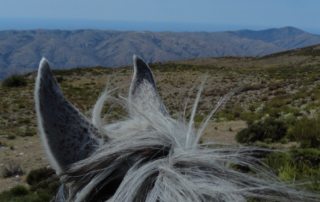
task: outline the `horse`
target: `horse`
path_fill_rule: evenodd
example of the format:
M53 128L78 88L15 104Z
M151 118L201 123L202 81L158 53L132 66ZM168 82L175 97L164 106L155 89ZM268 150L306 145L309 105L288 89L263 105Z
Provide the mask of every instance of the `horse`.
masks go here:
M198 92L189 121L172 118L164 104L157 89L153 74L148 64L141 57L133 56L133 74L128 97L113 99L120 103L128 113L126 118L106 125L101 117L102 110L106 100L111 99L111 92L105 90L98 99L93 108L91 121L65 98L52 72L48 61L44 57L40 62L36 80L34 97L40 137L50 164L60 178L61 185L52 201L60 202L65 201L134 201L163 202L182 201L186 202L207 201L236 201L259 200L284 201L318 201L318 196L302 190L298 190L294 186L282 182L258 159L257 154L267 150L252 147L223 145L215 143L201 143L200 139L207 124L217 108L213 110L199 128L194 128L194 119L201 94L201 87ZM250 172L246 172L240 167L249 168Z

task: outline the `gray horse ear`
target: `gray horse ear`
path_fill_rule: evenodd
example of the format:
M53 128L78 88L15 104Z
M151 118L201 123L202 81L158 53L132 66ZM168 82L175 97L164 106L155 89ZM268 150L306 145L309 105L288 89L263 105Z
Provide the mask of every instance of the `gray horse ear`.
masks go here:
M38 129L48 157L51 164L58 174L65 170L72 164L89 156L95 150L98 145L98 140L94 137L99 134L92 124L69 102L65 99L59 86L51 71L47 60L43 58L40 63L35 88L35 95L36 111L38 122Z
M167 115L168 113L158 93L152 72L149 66L138 56L134 55L133 58L134 68L134 72L129 92L129 109L130 113L134 113L137 109L145 111L146 110L159 110L162 114Z

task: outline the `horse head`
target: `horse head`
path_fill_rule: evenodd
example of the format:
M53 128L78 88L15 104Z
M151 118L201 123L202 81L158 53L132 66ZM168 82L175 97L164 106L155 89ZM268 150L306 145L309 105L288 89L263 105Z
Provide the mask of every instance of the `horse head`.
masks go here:
M298 191L281 182L251 154L266 150L247 147L243 147L200 144L199 140L204 127L197 130L193 127L193 118L187 123L172 118L165 106L157 90L156 83L151 69L141 58L134 56L133 60L134 72L127 98L118 99L127 110L128 116L124 119L111 124L103 124L101 113L104 103L110 96L107 91L102 94L94 107L92 120L88 119L73 105L65 98L52 72L46 59L42 59L40 63L35 88L35 102L40 136L50 163L60 178L62 184L54 200L59 201L187 201L245 201L249 198L267 199L284 201L288 200L297 201L307 199L314 200L313 196L304 192ZM235 165L249 167L252 172L247 173L237 169ZM192 113L194 116L200 95L198 92L197 100Z

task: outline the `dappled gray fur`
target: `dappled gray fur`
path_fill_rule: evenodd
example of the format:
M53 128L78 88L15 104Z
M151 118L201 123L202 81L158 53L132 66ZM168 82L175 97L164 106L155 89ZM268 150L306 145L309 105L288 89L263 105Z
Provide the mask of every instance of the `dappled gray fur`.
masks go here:
M109 124L102 124L101 113L105 100L111 97L106 90L94 107L92 120L96 127L108 141L101 145L88 157L70 165L60 175L63 184L54 200L61 201L147 201L153 202L198 201L245 201L250 198L257 199L264 199L274 201L317 201L320 196L310 193L296 190L292 186L281 182L258 160L257 156L269 150L246 147L240 147L215 144L200 144L199 140L207 121L197 131L193 126L193 119L188 122L172 119L162 106L162 101L158 95L151 71L142 59L135 58L133 62L148 74L137 74L138 68L134 69L134 77L131 85L128 99L124 98L116 100L124 105L129 116L115 123ZM200 89L191 116L194 117L201 93ZM136 95L137 86L144 90ZM217 108L208 116L211 117Z
M59 173L69 165L86 157L95 150L98 144L94 137L97 133L97 131L89 121L70 103L65 99L54 77L53 76L48 63L44 58L40 63L36 85L35 93L36 109L39 124L39 130L48 155L51 163L57 171Z
M168 114L166 109L160 98L158 93L156 89L156 86L151 69L150 68L142 59L134 55L133 57L134 65L134 73L131 84L128 97L129 101L128 104L132 105L136 105L136 107L143 108L145 109L143 110L149 110L148 108L149 106L158 108L162 113L167 114ZM135 109L135 107L129 107L130 113L134 113ZM153 103L150 106L149 103Z

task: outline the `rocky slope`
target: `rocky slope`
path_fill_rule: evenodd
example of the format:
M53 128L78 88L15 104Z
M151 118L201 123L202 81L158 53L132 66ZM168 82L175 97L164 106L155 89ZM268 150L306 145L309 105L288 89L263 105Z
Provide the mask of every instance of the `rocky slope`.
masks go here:
M133 54L137 54L145 58L146 61L151 62L187 59L194 58L232 56L260 56L281 51L307 46L320 43L320 36L308 33L292 27L284 27L284 28L255 31L247 30L223 32L129 32L92 30L80 30L72 31L50 30L8 31L0 31L0 79L10 74L23 72L34 70L42 56L46 57L51 61L53 66L57 68L93 66L121 66L131 64L131 59Z

